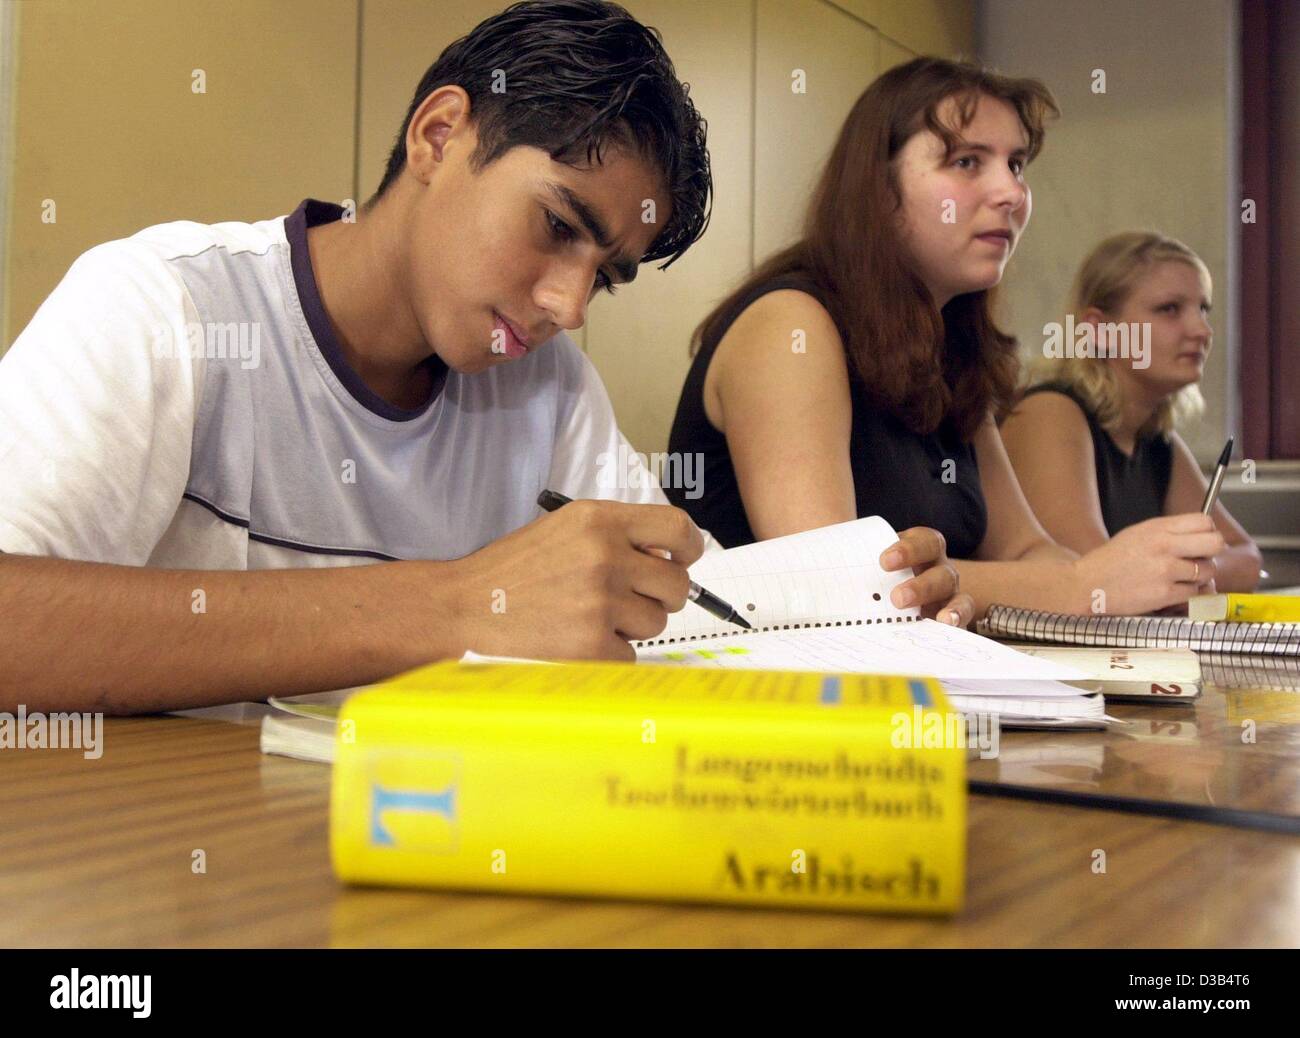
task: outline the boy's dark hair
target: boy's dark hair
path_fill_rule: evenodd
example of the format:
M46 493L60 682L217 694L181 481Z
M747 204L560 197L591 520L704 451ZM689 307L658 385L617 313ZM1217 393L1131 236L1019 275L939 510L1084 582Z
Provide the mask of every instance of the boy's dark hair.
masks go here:
M626 146L661 169L672 204L670 220L653 242L641 262L667 258L666 268L702 235L708 223L711 181L705 124L678 78L657 31L640 24L622 7L604 0L528 0L480 23L468 35L450 44L422 77L391 152L382 181L368 205L373 205L400 173L406 162L405 138L414 113L434 89L457 84L468 93L478 141L470 166L479 171L513 147L524 145L545 149L553 160L571 164L600 161L604 147Z

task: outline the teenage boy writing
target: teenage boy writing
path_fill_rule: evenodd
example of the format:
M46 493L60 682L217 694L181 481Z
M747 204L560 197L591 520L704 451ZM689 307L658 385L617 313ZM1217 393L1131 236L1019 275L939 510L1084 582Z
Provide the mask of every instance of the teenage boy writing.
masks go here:
M583 501L537 519L536 494L548 486L577 498L597 497L598 457L623 443L606 394L589 362L563 332L581 327L593 293L632 279L640 262L677 259L706 228L710 181L704 126L657 38L619 7L596 0L518 3L449 47L421 79L379 189L354 223L338 207L308 199L291 216L250 224L167 223L92 249L76 261L0 364L0 708L144 712L360 684L466 650L526 656L632 659L629 640L654 636L687 598L687 566L704 550L703 534L655 488L619 490L620 501Z

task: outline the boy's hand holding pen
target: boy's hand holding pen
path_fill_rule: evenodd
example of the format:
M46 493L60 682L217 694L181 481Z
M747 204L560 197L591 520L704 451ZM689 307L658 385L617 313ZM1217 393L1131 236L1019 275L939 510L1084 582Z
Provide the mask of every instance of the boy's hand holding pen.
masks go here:
M746 629L752 629L752 625L747 622L731 605L694 582L690 580L687 598L718 618ZM549 512L553 512L561 507L572 503L572 499L562 494L549 490L543 490L536 501L540 507Z
M459 559L430 565L459 591L447 610L436 616L405 617L406 624L437 625L442 640L481 654L560 660L636 660L632 642L656 637L667 624L668 614L683 609L690 598L689 566L704 552L704 536L686 514L675 507L593 500L578 501L528 524ZM402 631L399 626L393 633L405 641L424 631Z

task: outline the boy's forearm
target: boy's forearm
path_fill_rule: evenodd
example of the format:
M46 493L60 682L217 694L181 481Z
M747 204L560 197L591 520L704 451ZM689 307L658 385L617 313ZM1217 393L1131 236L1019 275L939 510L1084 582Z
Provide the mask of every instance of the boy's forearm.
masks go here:
M407 562L321 569L246 571L162 570L0 554L0 709L11 711L21 702L31 711L68 710L137 713L202 706L364 684L438 658L459 656L463 650L449 569L455 563Z

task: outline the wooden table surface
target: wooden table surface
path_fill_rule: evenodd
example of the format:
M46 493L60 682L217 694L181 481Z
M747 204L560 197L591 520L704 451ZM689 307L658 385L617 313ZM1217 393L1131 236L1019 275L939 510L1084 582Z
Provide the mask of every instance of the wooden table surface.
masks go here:
M347 888L330 873L327 845L328 767L260 754L256 725L167 716L105 720L102 759L86 761L79 750L0 750L0 946L679 947L1181 947L1297 946L1300 942L1300 837L977 796L971 798L967 906L953 919ZM1094 850L1106 852L1106 873L1093 872ZM206 872L193 871L194 851L204 851Z
M1108 699L1106 713L1124 722L1099 732L1061 731L1004 731L996 757L969 762L969 779L1084 794L1134 798L1300 817L1300 666L1298 659L1292 676L1273 674L1274 688L1206 684L1201 696L1190 702L1152 701L1131 704ZM1238 662L1235 673L1241 673L1246 664Z

